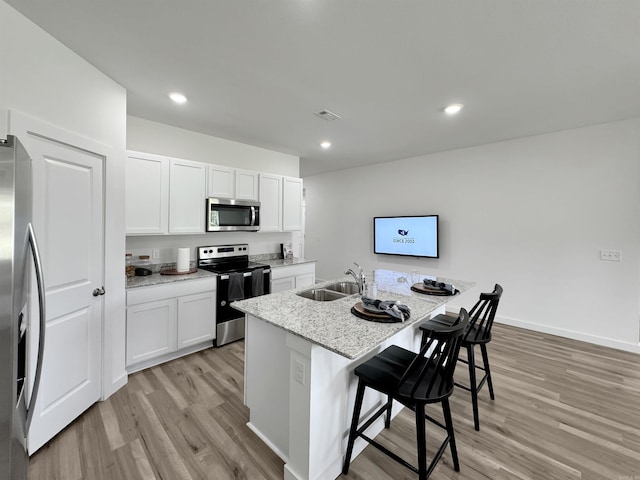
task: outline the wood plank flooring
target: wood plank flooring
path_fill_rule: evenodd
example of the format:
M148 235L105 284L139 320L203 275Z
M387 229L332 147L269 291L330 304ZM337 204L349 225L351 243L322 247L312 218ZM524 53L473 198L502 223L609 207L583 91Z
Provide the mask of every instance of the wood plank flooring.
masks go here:
M474 432L469 393L457 388L451 399L461 470L454 473L448 450L430 478L434 480L573 479L640 480L640 356L576 341L502 325L494 325L494 339L488 346L497 400L490 401L486 386L480 394L480 432ZM217 349L210 349L131 375L128 384L106 401L93 406L30 459L30 480L222 480L231 479L264 480L283 479L283 462L246 427L249 412L243 405L243 341ZM342 480L416 480L417 476L370 446L351 463L350 474L338 477ZM404 410L377 439L415 463L415 440L412 413ZM433 428L428 430L429 439L435 443L440 434ZM456 377L466 384L462 363ZM430 413L440 415L436 408Z

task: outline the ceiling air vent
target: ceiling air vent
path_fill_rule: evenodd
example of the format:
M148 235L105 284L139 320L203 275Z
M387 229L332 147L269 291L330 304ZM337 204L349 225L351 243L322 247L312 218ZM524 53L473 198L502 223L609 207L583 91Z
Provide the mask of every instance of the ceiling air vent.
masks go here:
M341 117L330 111L325 109L317 112L314 112L314 116L315 115L327 121L333 121L341 118Z

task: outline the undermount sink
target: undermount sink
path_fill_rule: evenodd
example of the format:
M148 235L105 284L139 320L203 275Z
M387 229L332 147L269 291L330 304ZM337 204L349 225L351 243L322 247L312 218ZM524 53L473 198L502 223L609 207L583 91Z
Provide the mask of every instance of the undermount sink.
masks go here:
M317 301L331 301L346 297L347 295L343 293L322 288L315 288L307 290L301 292L297 292L297 295L306 298Z
M353 282L337 282L331 284L298 292L297 295L306 298L316 301L331 301L346 297L360 292L357 284Z
M344 293L349 295L354 294L359 292L359 288L357 284L353 282L340 282L332 284L323 287L336 292Z

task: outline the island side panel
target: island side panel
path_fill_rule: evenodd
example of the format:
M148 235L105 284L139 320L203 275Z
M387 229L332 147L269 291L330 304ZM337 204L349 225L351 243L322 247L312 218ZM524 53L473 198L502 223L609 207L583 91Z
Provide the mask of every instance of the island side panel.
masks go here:
M355 360L350 360L294 335L287 335L287 345L291 352L290 356L289 379L290 384L289 459L285 467L285 480L333 480L340 475L354 406L357 381L353 371L357 366L391 345L398 345L417 352L421 335L417 323L394 335L365 355ZM365 395L362 412L362 422L386 402L386 397L369 389ZM383 418L379 418L368 430L368 434L374 437L384 428ZM354 459L368 444L361 439L357 439L353 454ZM433 311L427 318L444 312L444 305ZM402 406L394 402L393 417L401 410Z
M254 432L279 456L287 463L289 456L289 383L290 353L286 341L287 332L248 314L246 318L245 349L245 403L250 410L250 419L247 425Z

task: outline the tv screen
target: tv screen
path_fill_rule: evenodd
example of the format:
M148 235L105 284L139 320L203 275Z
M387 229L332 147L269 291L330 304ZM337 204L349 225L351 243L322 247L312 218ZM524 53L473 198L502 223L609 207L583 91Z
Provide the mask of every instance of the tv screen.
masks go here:
M374 253L379 254L402 255L409 256L439 258L438 231L438 215L424 215L417 216L374 217Z

